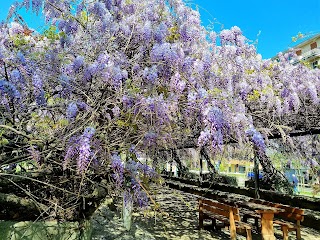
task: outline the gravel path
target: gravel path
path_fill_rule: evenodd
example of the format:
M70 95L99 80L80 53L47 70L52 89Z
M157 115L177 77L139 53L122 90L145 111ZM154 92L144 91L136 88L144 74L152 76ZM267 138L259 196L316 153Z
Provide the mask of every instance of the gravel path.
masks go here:
M117 204L110 204L110 199L106 200L105 204L101 205L92 218L93 228L93 240L131 240L135 239L140 240L166 239L171 240L198 240L220 239L222 240L229 239L229 232L225 229L218 231L198 230L197 196L164 187L153 190L153 197L157 204L159 210L155 211L150 207L143 211L134 211L134 222L131 230L127 232L122 225L121 212L121 206ZM310 228L302 227L302 240L320 240L320 232ZM261 235L253 230L253 240L261 240ZM275 231L277 239L282 239L280 229L276 227ZM296 239L294 232L290 232L289 239ZM238 239L245 239L246 236L238 235ZM151 203L152 207L155 205Z

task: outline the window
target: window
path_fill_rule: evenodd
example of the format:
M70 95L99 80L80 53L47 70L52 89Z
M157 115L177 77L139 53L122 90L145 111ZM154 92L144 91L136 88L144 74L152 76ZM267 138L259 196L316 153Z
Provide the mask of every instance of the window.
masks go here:
M302 52L301 50L297 50L296 53L297 56L299 56L303 53Z
M239 173L245 173L245 169L246 170L245 166L239 166Z
M310 44L311 50L317 48L317 42L312 42L314 43Z
M312 61L312 68L314 69L318 67L318 61L314 61L313 63Z

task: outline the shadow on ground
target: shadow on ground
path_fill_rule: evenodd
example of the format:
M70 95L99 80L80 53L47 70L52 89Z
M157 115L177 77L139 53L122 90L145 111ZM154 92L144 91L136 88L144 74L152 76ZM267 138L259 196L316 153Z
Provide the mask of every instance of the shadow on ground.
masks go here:
M93 240L151 240L155 239L164 240L170 239L171 240L206 240L210 239L225 240L230 238L228 229L221 228L221 231L211 229L209 221L203 230L198 230L198 211L197 196L164 187L160 189L159 188L153 189L153 198L160 207L155 211L152 205L149 208L142 211L135 211L134 215L134 222L131 230L127 232L122 225L121 212L120 213L121 206L116 204L117 207L115 211L111 211L106 205L102 205L97 211L92 218L93 228ZM320 239L320 232L309 228L302 228L302 240L313 240ZM254 240L261 240L261 235L253 228L252 236ZM282 239L282 234L280 229L275 229L276 239ZM289 234L289 239L295 239L294 231ZM245 234L237 235L238 239L246 239Z

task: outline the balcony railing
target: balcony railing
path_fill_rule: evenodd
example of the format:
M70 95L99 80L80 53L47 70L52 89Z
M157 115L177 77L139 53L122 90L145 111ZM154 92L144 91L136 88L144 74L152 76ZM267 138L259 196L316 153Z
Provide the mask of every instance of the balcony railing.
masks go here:
M309 59L312 58L319 56L320 56L320 48L317 48L310 50L302 54L296 58L291 60L290 62L293 64L295 64L299 62L300 61L304 61Z

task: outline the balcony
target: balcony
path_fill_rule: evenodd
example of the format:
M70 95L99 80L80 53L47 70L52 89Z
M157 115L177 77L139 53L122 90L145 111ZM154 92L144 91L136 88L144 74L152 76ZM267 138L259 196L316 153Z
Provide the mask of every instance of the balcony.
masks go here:
M320 56L320 48L316 48L314 49L313 49L302 54L302 60L307 60L307 59L315 57Z
M309 59L313 59L317 57L320 57L320 48L316 48L314 49L313 49L303 53L303 54L294 59L291 59L290 62L294 65L301 61L309 61Z

